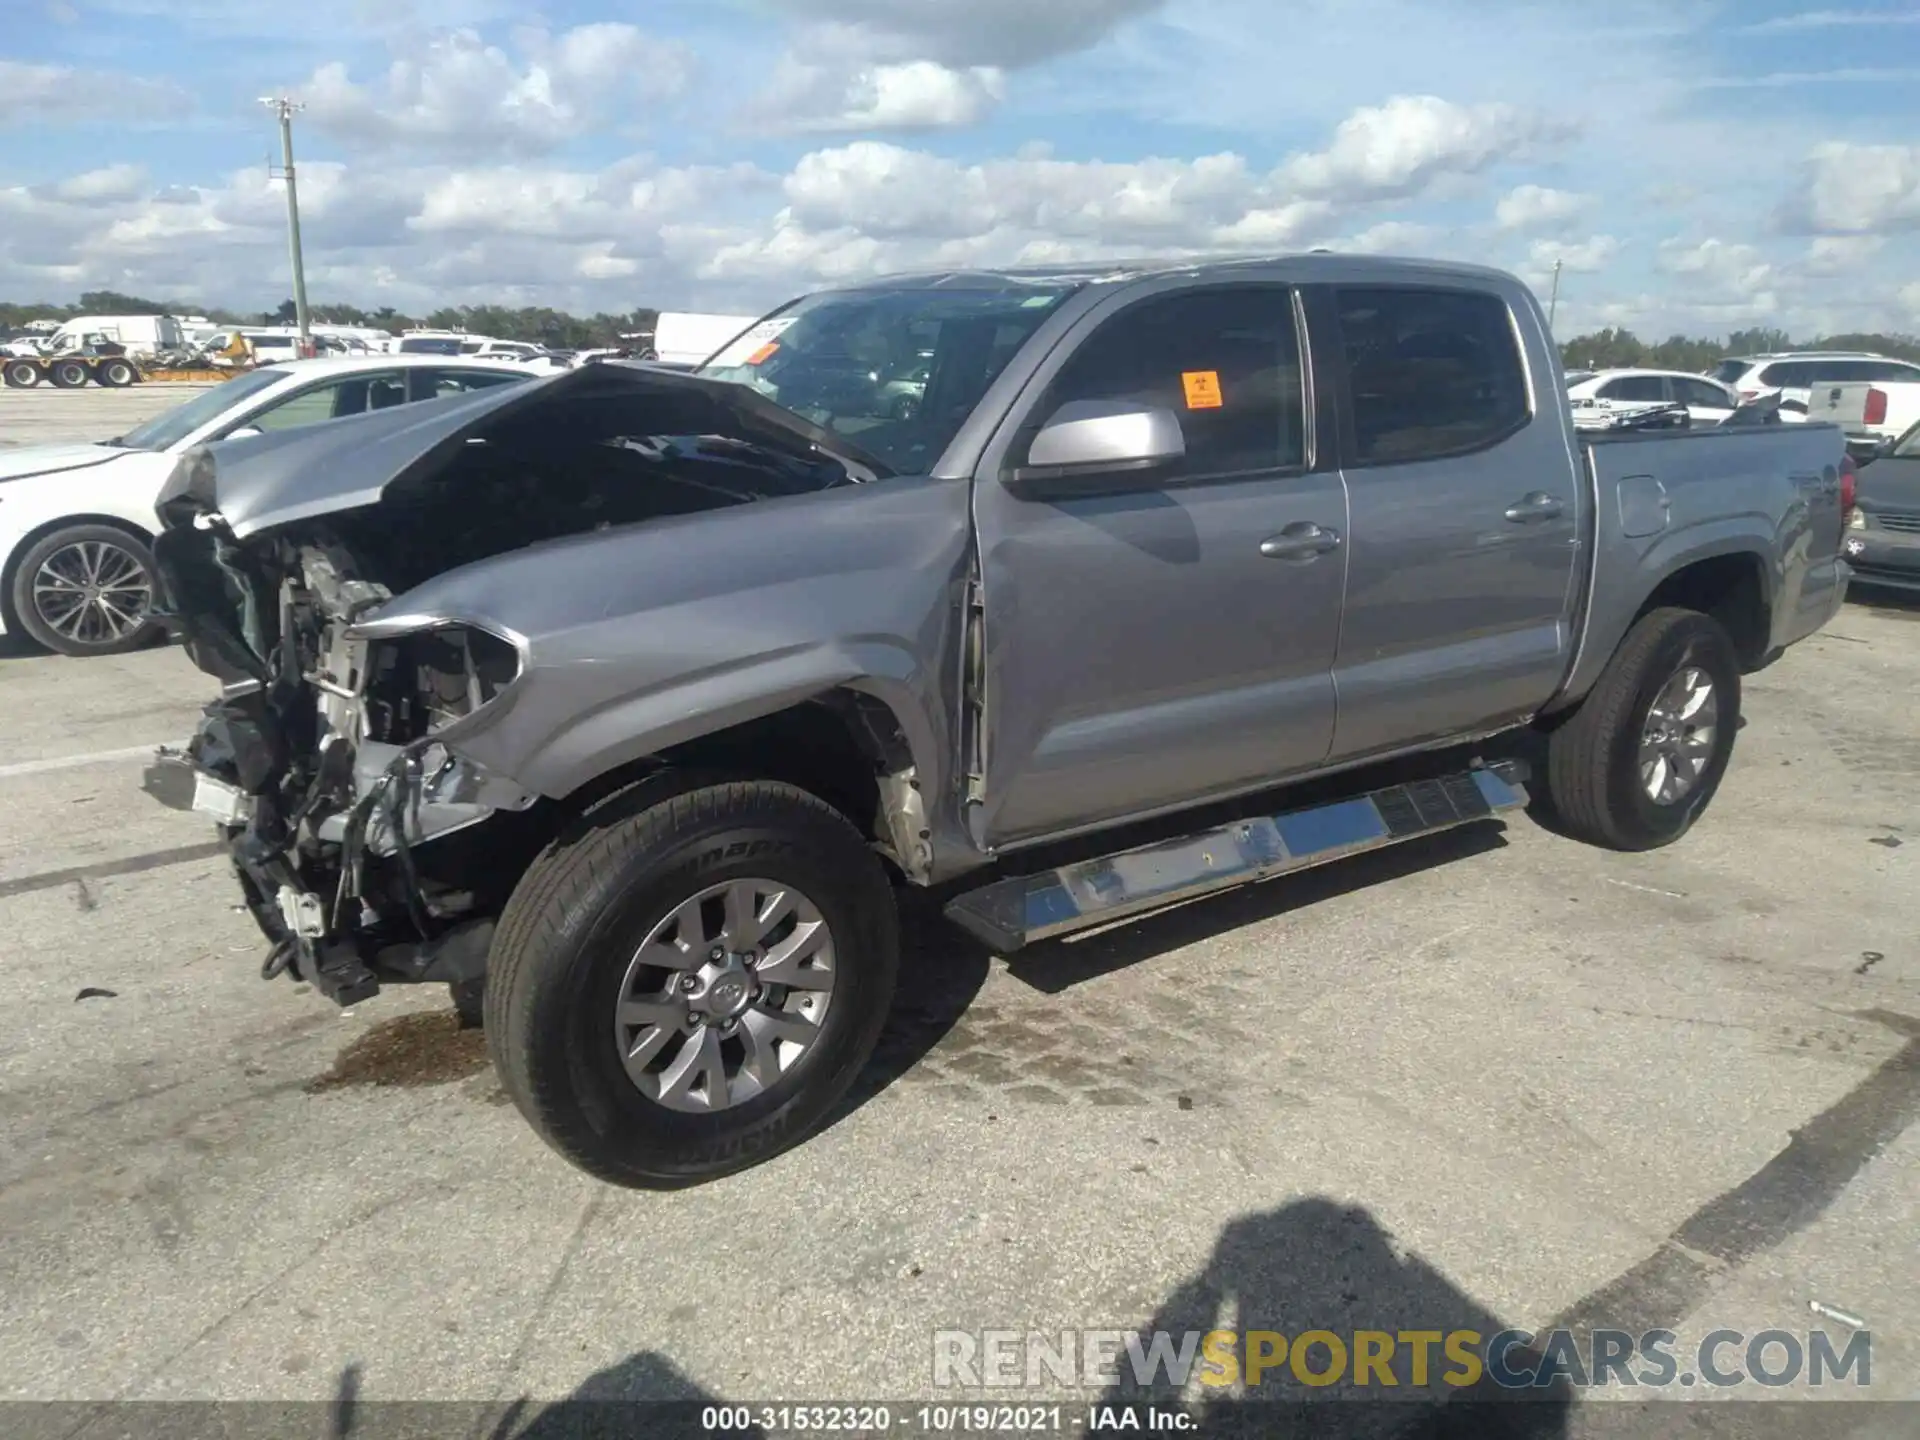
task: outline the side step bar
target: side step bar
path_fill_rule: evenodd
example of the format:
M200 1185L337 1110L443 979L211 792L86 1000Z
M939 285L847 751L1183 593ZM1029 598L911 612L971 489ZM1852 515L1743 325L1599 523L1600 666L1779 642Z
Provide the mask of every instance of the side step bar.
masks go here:
M1008 878L960 895L946 905L945 916L1002 955L1032 943L1175 904L1209 893L1254 883L1518 809L1527 803L1525 764L1512 761L1377 790L1359 797L1272 816L1261 816L1026 877Z

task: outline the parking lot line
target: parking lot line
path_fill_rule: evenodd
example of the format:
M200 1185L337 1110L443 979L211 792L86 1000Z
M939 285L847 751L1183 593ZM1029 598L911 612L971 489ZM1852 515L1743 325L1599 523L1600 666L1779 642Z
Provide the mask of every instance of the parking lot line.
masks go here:
M0 765L0 779L10 778L99 764L149 758L160 748L160 742L145 745L79 755L47 758L4 765Z

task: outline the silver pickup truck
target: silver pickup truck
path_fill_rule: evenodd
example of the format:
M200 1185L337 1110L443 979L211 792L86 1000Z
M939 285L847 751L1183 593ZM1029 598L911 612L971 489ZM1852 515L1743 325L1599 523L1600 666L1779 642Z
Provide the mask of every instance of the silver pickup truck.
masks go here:
M805 296L755 325L691 376L626 362L213 447L184 457L163 498L156 560L170 621L223 690L185 750L160 753L145 783L156 798L215 818L268 946L265 974L293 976L344 1005L398 980L444 982L483 1022L503 1087L547 1142L594 1175L643 1188L686 1185L765 1158L821 1125L867 1060L901 982L895 890L935 887L950 918L999 951L1514 809L1530 801L1519 737L1543 755L1533 798L1562 831L1599 845L1643 850L1681 837L1720 785L1736 740L1742 677L1826 623L1843 601L1851 467L1833 426L1745 425L1580 439L1541 309L1517 279L1481 268L1318 255L1255 262L908 276Z

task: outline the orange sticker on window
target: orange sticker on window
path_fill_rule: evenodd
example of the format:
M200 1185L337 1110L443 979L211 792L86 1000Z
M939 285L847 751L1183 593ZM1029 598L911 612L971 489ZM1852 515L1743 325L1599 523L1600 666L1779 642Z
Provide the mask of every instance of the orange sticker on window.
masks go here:
M748 366L758 366L773 356L781 348L776 341L769 341L753 352L743 363Z
M1182 377L1187 409L1203 409L1220 408L1224 403L1217 372L1209 371L1183 372Z

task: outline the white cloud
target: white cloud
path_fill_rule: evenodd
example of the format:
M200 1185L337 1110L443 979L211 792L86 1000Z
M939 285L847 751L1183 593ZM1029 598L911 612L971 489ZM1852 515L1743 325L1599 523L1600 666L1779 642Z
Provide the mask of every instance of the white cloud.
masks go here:
M1781 276L1758 248L1750 244L1709 238L1695 242L1674 236L1660 243L1655 259L1657 270L1682 279L1682 294L1696 306L1719 305L1730 307L1735 314L1760 318L1779 311L1780 297L1776 288Z
M932 59L949 65L1018 68L1091 47L1122 25L1160 8L1166 0L973 0L968 4L930 3L926 0L773 0L780 9L810 24L815 34L838 34L840 45L891 60Z
M580 26L556 36L533 28L516 32L517 59L468 28L439 32L397 57L379 82L355 82L344 63L334 61L317 69L299 93L315 126L361 146L418 148L471 156L541 153L605 123L642 119L656 102L681 92L692 63L683 47L654 39L629 24L608 22Z
M1834 141L1814 147L1803 169L1799 185L1782 208L1780 219L1786 228L1821 234L1868 234L1920 229L1920 145L1865 145Z
M1338 251L1375 255L1425 256L1432 258L1451 258L1457 246L1455 237L1433 226L1405 221L1386 221L1372 226L1351 237L1330 241L1327 247Z
M1564 229L1583 214L1591 203L1590 197L1534 184L1521 184L1500 199L1495 214L1497 225L1506 230L1533 232Z
M1908 317L1916 324L1920 324L1920 281L1903 286L1899 293L1899 299Z
M116 164L68 178L54 185L51 190L55 198L78 204L107 205L118 204L137 199L147 192L150 187L146 171L137 165Z
M1824 236L1813 239L1809 245L1804 263L1809 273L1821 276L1838 276L1857 273L1860 267L1884 249L1885 240L1878 236Z
M1566 126L1503 103L1462 106L1432 95L1397 96L1382 105L1360 109L1339 125L1326 151L1295 156L1280 171L1283 181L1300 194L1353 200L1403 197L1418 194L1444 175L1472 175L1501 161L1519 158L1539 143L1566 138Z
M930 239L975 237L989 232L1036 233L1098 243L1204 242L1210 231L1245 217L1261 186L1239 155L1215 155L1191 161L1151 158L1129 163L1073 162L1040 157L1014 158L968 165L882 142L861 141L804 155L786 181L787 224L825 233L846 227L877 237Z
M1006 97L1008 72L1095 45L1118 25L1157 8L1163 0L975 0L972 5L898 4L891 0L779 0L781 8L801 21L801 28L748 113L767 128L803 132L920 130L964 127L978 122Z
M1619 255L1623 243L1615 236L1603 234L1592 236L1583 241L1568 243L1540 239L1531 244L1528 255L1529 267L1535 274L1550 275L1556 261L1566 273L1594 273L1604 269Z
M172 117L193 110L193 98L185 89L171 82L51 64L34 64L0 58L0 126L20 124L107 124L122 128L144 112Z
M1771 18L1742 27L1747 34L1799 33L1812 30L1859 27L1879 28L1884 26L1920 23L1920 12L1889 10L1821 10L1795 13Z
M920 130L961 127L977 122L1005 96L1005 74L995 66L955 69L930 59L862 66L848 70L825 64L811 64L787 55L776 66L773 80L756 107L772 127L801 132Z

